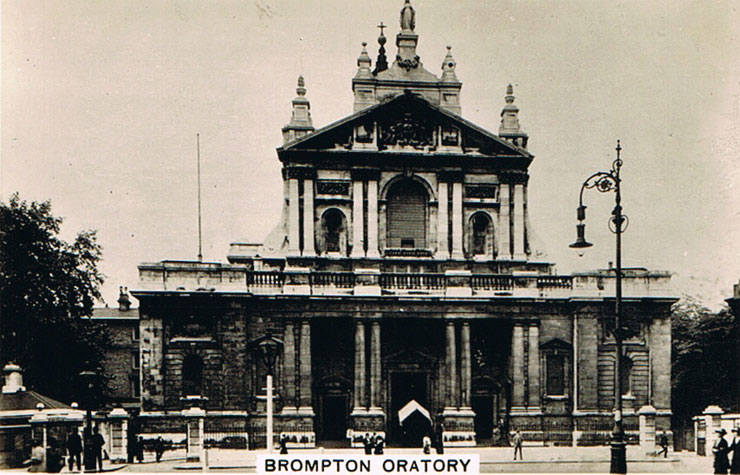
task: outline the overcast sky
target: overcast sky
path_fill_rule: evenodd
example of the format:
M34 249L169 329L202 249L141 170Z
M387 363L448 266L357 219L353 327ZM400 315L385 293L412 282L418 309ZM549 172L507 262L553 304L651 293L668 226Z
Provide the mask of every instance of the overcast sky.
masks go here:
M323 126L352 113L351 81L363 40L375 59L379 21L387 24L389 58L394 58L401 0L350 2L345 0L257 1L56 1L10 0L2 2L2 98L0 196L5 201L14 190L27 200L51 200L54 214L65 217L64 236L70 240L80 229L97 229L104 249L105 301L114 306L119 285L137 288L137 263L170 259L194 259L197 253L196 132L201 135L204 259L224 262L229 243L240 238L260 242L280 218L281 169L274 149L282 144L280 128L289 121L297 75L304 74L315 127ZM530 168L529 206L532 225L561 273L607 266L614 253L614 239L606 227L614 196L587 191L587 238L596 245L580 258L566 246L575 239L575 214L581 182L592 173L610 168L617 139L622 139L624 209L631 223L624 237L624 265L672 271L678 293L699 294L708 305L718 307L740 277L740 18L738 1L533 1L413 0L421 61L432 72L439 75L446 45L451 45L462 89L462 116L497 133L507 83L513 83L522 126L530 137L530 150L536 157Z

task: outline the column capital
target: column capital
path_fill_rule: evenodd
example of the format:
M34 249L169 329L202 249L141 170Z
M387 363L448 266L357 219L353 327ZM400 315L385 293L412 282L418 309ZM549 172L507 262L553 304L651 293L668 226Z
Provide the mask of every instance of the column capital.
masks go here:
M506 184L528 184L529 176L527 172L523 170L507 170L505 171L500 171L498 174L500 182Z
M437 177L440 182L444 182L451 183L457 182L459 183L463 182L465 173L461 170L449 169L444 169L437 172Z
M353 168L350 172L352 179L356 181L364 181L379 180L380 176L380 169L376 168Z

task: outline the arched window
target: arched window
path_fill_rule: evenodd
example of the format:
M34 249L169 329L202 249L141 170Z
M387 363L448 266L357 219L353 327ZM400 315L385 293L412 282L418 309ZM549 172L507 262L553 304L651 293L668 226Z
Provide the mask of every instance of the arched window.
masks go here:
M203 360L199 355L190 354L184 358L182 366L182 386L183 396L196 395L202 395Z
M474 214L471 220L472 233L471 234L471 245L470 249L472 255L483 255L492 254L492 225L489 216L483 212L479 212Z
M428 208L429 196L423 185L411 179L404 179L392 185L387 194L387 248L427 248Z
M326 211L322 217L322 235L324 243L324 252L341 252L344 246L345 222L344 216L342 212L334 207Z

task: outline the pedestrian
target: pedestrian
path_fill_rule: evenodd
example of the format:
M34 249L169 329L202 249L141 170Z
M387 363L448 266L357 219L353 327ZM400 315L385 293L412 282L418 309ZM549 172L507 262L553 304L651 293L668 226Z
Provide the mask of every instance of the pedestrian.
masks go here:
M729 450L732 451L732 457L730 461L730 474L740 474L740 428L735 427L730 431L734 433L733 440L729 446Z
M431 450L431 440L429 436L430 435L425 434L422 441L423 451L424 454L430 454Z
M93 445L95 465L99 466L98 467L99 471L103 471L103 464L102 453L105 441L101 433L100 435L98 426L96 426L93 431L93 440L92 438Z
M714 431L719 434L719 438L715 440L712 450L714 457L714 474L726 474L729 468L728 457L728 444L724 437L726 433L725 429L721 428Z
M29 472L46 472L46 454L42 442L38 440L34 440L33 445L30 462Z
M444 454L444 425L440 422L437 426L436 436L435 437L436 447L436 451L438 455Z
M137 449L137 439L133 431L129 431L127 438L127 463L132 464L134 463L136 453Z
M369 433L366 433L363 439L363 442L365 455L372 455L373 449L373 444L371 440L370 435Z
M280 452L279 452L281 455L286 454L288 454L287 441L287 437L285 434L281 434L280 439L279 437Z
M81 471L81 463L82 441L77 428L71 430L67 438L66 447L68 455L68 463L69 471L73 470L74 461L77 466L77 471Z
M521 434L519 430L517 430L514 435L513 437L514 453L514 460L518 459L517 458L517 452L518 452L520 460L523 460L522 447L522 438Z
M659 445L661 448L657 455L659 456L659 455L663 454L664 458L667 458L668 448L668 439L665 430L662 430L659 439Z
M383 455L384 445L384 439L381 435L377 435L375 439L374 450L375 455Z
M144 443L143 439L140 435L137 440L136 449L136 456L138 463L143 463L144 457Z
M50 436L48 439L48 446L46 452L46 471L50 473L57 473L61 471L64 466L63 453L62 449L59 447L55 438Z
M155 450L156 462L160 462L163 454L165 450L163 438L160 435L155 441Z

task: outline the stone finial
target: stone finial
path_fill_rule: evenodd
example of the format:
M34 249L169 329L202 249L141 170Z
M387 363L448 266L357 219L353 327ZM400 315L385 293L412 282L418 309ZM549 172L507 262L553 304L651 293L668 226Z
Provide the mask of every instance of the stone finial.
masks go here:
M519 109L514 103L515 98L513 94L513 87L510 83L507 87L505 99L506 104L502 110L501 115L501 124L499 130L499 136L519 147L526 148L528 137L521 129L518 116Z
M447 48L447 53L443 61L441 68L443 72L442 77L442 82L457 82L458 80L455 73L456 63L452 55L451 50L452 47L448 45Z
M310 111L310 103L306 96L305 80L301 74L297 81L296 96L292 102L292 113L290 123L282 128L284 143L300 138L314 131Z
M388 65L387 60L385 46L387 39L384 34L383 29L387 27L385 26L382 21L378 27L380 30L380 34L378 37L379 48L376 62L376 66L373 71L373 75L377 75L379 73L388 69Z
M410 0L405 0L405 4L401 11L400 18L400 24L402 32L413 32L415 28L415 12L414 8L410 5Z
M26 389L23 385L23 380L20 366L10 362L2 369L6 378L1 392L5 394L25 391Z
M362 50L360 55L357 60L358 70L355 77L358 78L372 78L371 68L371 59L366 48L368 43L364 42L362 44Z

